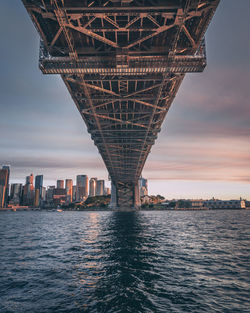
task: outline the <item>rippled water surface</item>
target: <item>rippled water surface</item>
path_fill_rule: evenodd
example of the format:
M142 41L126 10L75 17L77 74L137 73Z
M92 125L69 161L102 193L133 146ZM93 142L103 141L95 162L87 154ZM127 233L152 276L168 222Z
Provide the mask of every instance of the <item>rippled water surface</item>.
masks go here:
M250 312L250 279L249 275L250 211L243 211L155 212L61 212L0 212L0 312L28 313L65 312L183 312Z

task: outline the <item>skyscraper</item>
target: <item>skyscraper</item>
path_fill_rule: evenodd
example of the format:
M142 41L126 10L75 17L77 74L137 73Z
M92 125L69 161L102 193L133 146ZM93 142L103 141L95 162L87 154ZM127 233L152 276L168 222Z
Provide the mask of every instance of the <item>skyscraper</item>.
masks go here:
M1 169L0 172L0 208L4 208L6 205L6 190L8 182L8 176L9 174L8 169Z
M40 193L39 189L35 189L34 202L34 206L37 207L39 206L40 202Z
M43 184L43 175L37 175L35 178L35 189L39 189L40 190L42 188Z
M28 205L33 205L34 203L34 190L33 181L34 179L33 174L30 174L30 175L26 177L26 183L23 190L23 204Z
M53 198L53 202L55 206L61 205L62 204L66 202L67 200L66 189L62 188L56 188L54 191Z
M89 182L89 196L92 197L96 195L97 179L98 178L91 178Z
M4 185L0 185L0 208L4 208L4 202L5 198L6 186Z
M38 205L37 203L37 199L35 200L36 202L35 206L39 206L41 201L42 195L43 179L43 175L37 175L35 178L35 198L39 197L38 198ZM40 191L38 192L38 196L37 197L37 192L36 190Z
M66 179L66 183L65 184L66 188L67 200L68 202L72 202L73 192L73 180L71 179Z
M142 177L140 177L139 182L139 189L140 197L142 197L148 195L148 184L147 179L146 179Z
M64 180L57 180L57 189L64 189Z
M46 201L48 204L52 204L53 200L53 196L55 191L55 186L48 186L48 188L46 192Z
M77 186L75 185L73 185L72 192L72 201L76 201L77 197Z
M81 201L86 197L88 196L88 176L86 175L77 175L76 179L77 191L77 201Z
M34 177L32 173L28 176L26 176L26 184L28 184L32 185L33 188L33 185Z
M10 170L10 166L8 165L3 165L2 168L3 169L7 170L8 174L7 175L7 184L5 192L5 195L4 206L7 206L9 198L9 184Z
M42 201L46 201L46 187L42 187L41 190L41 199Z
M22 189L22 184L18 183L13 183L15 184L11 184L10 199L11 203L15 205L19 205L21 201Z
M97 182L96 195L99 196L104 195L104 192L105 184L104 180L97 180Z

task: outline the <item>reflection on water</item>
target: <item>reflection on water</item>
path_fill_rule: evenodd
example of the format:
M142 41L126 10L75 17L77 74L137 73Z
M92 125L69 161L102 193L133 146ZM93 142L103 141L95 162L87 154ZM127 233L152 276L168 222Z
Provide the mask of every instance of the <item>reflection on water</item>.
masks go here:
M154 264L157 260L157 255L154 251L154 245L153 238L146 236L144 231L147 226L139 212L116 212L111 215L108 223L104 231L109 234L106 241L102 244L103 254L105 256L103 277L98 282L95 292L95 296L97 303L97 309L107 312L112 308L114 312L126 312L129 308L135 312L146 312L146 308L151 308L155 313L157 310L149 296L153 289L157 276L154 272Z
M249 258L249 211L191 212L167 212L65 212L61 214L54 212L1 212L0 217L0 281L0 312L108 312L113 313L122 312L246 312L249 305L249 278L247 274Z

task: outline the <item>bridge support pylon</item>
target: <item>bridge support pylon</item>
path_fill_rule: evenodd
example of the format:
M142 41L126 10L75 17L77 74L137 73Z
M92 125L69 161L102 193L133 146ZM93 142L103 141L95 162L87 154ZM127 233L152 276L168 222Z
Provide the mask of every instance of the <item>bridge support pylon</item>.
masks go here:
M132 211L136 210L140 208L140 203L139 186L138 181L136 184L132 182L118 182L116 183L112 182L111 185L111 199L110 206L113 210L122 211Z

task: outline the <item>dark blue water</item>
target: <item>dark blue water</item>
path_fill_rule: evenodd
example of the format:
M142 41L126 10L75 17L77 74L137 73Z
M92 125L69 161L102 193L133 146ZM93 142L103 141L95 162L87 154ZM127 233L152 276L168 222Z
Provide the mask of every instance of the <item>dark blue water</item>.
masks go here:
M250 312L250 267L250 211L240 211L158 212L119 213L115 212L0 212L0 312L26 313L67 312L199 312Z

